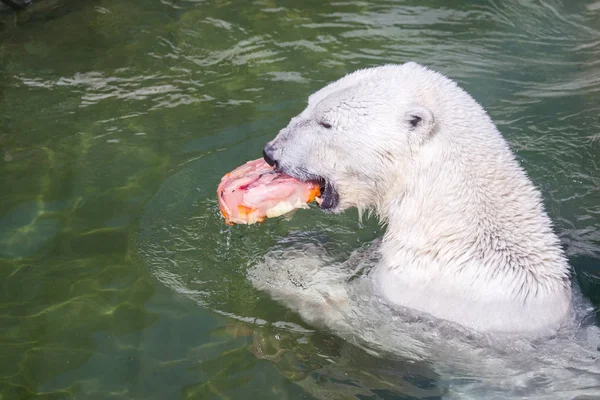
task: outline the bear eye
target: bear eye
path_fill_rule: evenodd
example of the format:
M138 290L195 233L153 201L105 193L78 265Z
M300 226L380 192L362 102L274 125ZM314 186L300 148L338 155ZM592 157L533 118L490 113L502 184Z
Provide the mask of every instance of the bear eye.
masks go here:
M416 115L412 115L410 121L409 121L412 128L415 128L421 123L422 119L420 116Z
M319 125L327 129L331 129L332 127L332 125L326 122L322 121L321 122L320 120Z

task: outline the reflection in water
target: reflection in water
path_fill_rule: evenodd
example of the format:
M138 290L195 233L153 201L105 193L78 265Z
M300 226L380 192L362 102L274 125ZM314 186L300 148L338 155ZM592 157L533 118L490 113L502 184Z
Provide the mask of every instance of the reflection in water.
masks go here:
M345 334L342 338L306 323L300 316L253 288L246 275L271 256L297 245L315 245L336 266L381 234L374 221L359 223L354 212L334 217L312 210L301 211L290 221L270 221L262 226L225 228L217 210L214 190L221 176L244 161L258 156L263 145L302 108L309 93L357 68L392 62L418 61L454 78L485 106L543 195L584 294L595 305L600 304L600 145L598 125L600 36L597 1L441 1L301 2L262 0L249 4L217 1L96 1L44 0L18 15L0 14L0 179L6 190L0 191L0 272L2 279L0 346L0 393L9 399L44 393L63 397L166 398L438 398L469 389L475 398L492 398L491 389L504 398L547 394L548 398L575 398L577 390L593 395L597 353L584 342L596 343L597 333L593 327L532 345L513 343L522 353L502 352L477 335L468 344L449 341L447 327L425 327L420 342L397 324L380 325L385 309L357 315L363 326L379 327L361 340ZM431 356L440 343L449 346ZM382 354L381 343L394 348Z

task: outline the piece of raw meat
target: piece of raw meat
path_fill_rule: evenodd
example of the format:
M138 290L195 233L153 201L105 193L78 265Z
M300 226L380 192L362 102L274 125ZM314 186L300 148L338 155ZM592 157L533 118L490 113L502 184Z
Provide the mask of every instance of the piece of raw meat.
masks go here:
M313 201L320 193L319 185L312 182L303 182L284 174L277 172L261 158L246 163L227 174L222 178L217 190L220 210L228 225L239 224L253 224L262 221L266 218L278 217L298 208L308 208L307 204Z

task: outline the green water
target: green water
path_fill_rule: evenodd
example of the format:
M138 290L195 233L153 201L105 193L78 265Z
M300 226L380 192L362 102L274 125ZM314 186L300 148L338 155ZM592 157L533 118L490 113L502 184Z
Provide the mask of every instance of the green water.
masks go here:
M428 0L344 2L310 1L93 0L86 1L44 0L20 14L0 13L0 291L0 399L246 399L439 398L444 390L427 366L379 359L333 335L305 325L299 317L251 287L244 272L274 244L292 232L301 232L329 243L339 259L380 234L375 221L359 223L355 212L330 217L315 210L300 211L291 221L274 220L260 226L226 228L217 212L215 190L221 175L247 160L260 157L262 146L303 109L307 96L328 82L360 67L415 59L454 78L487 109L542 192L584 295L600 306L600 1L458 1Z

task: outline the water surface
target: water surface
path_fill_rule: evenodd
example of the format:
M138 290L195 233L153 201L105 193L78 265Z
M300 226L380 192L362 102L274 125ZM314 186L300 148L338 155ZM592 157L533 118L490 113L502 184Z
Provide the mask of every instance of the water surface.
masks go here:
M314 209L298 212L291 221L273 220L259 226L226 228L218 213L214 191L221 175L248 159L260 157L262 146L304 108L307 96L327 83L361 67L415 60L454 78L485 107L544 196L545 203L574 269L574 281L596 307L600 300L600 1L454 1L428 0L344 2L304 1L99 0L95 1L44 0L20 14L0 13L0 218L0 399L85 399L324 398L438 399L448 388L429 363L373 355L333 334L305 324L298 316L252 287L245 273L272 248L295 236L321 243L337 261L381 234L375 220L359 221L354 210L339 216L327 216ZM570 399L569 390L584 389L576 381L554 394ZM552 388L551 382L535 378L529 385Z

